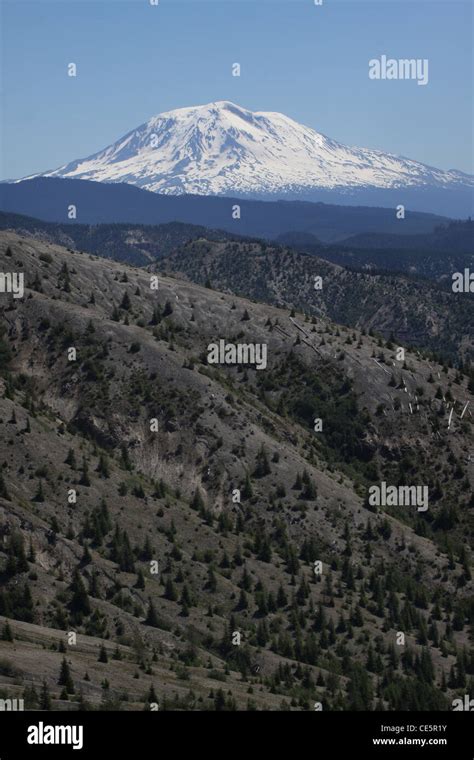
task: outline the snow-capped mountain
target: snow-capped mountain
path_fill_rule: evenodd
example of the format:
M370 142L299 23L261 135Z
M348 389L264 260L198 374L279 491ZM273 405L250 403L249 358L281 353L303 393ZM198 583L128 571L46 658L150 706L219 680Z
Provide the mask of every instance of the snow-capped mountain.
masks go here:
M318 189L342 192L365 188L385 190L400 188L414 189L423 187L447 189L453 186L473 187L474 178L461 172L439 170L415 161L376 150L347 147L280 113L272 112L252 112L227 101L219 101L210 104L173 110L159 114L99 152L44 173L40 176L77 178L106 182L124 182L163 194L240 195L259 197L272 195L297 197Z

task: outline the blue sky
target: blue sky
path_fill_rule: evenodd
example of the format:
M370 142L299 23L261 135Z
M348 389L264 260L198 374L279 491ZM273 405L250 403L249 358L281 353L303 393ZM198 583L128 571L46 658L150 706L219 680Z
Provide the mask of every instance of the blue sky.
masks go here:
M227 99L253 110L279 111L343 143L381 149L413 158L435 166L473 172L472 2L459 0L378 0L374 2L326 0L318 7L310 0L160 0L157 7L149 6L149 0L57 0L2 0L2 91L1 106L2 148L0 177L12 178L47 169L93 153L163 110ZM368 78L368 60L385 54L395 58L429 58L429 85L420 87L415 81L373 81ZM77 78L66 76L69 62L77 63ZM230 75L233 62L241 63L241 78Z

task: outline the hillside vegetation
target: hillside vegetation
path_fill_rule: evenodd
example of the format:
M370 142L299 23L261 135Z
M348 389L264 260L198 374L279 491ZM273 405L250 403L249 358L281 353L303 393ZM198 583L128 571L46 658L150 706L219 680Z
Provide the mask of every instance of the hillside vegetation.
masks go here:
M214 288L223 287L234 259L235 291L250 288L249 296L277 302L281 308L159 273L157 291L150 287L154 273L8 232L0 233L1 271L25 273L24 298L2 294L2 332L0 344L0 433L1 439L0 518L0 690L2 698L24 697L27 708L58 709L315 710L450 710L453 699L472 690L474 662L468 650L474 615L469 545L472 535L472 383L468 369L441 364L408 347L401 362L395 341L331 321L344 301L304 309L313 274L321 272L333 294L353 292L342 287L346 278L359 285L346 309L370 299L363 279L311 258L280 251L281 291L266 295L273 257L225 247L225 255L210 256L208 275ZM427 485L430 496L429 509L371 506L367 489L383 481L396 485ZM267 345L267 368L208 364L208 345L220 341ZM394 308L390 280L381 278L374 314ZM416 300L407 282L406 301L412 311ZM208 240L187 251L197 258ZM427 329L423 310L419 330Z

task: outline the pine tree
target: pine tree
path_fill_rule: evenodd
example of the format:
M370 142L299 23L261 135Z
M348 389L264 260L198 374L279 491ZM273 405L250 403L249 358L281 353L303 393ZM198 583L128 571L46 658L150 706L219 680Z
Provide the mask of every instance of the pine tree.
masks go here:
M156 693L154 689L154 685L152 683L151 685L146 698L146 702L149 704L156 703L154 704L158 703L158 699Z
M82 557L80 562L81 566L84 566L88 564L92 561L92 557L89 550L87 543L85 543L84 546Z
M72 469L76 469L76 462L74 450L70 447L67 456L65 460L65 464L69 465Z
M248 471L246 474L245 481L244 485L242 489L242 497L246 499L250 499L253 495L253 491L250 478Z
M105 644L101 644L99 652L98 661L99 662L104 663L108 663L108 658L107 651L104 645Z
M178 595L171 579L169 577L166 582L165 587L164 597L169 600L172 601L177 601L178 597Z
M48 711L51 710L51 699L48 686L45 680L43 680L42 689L41 689L39 706L40 710Z
M159 622L157 614L154 605L149 597L149 604L147 614L145 621L146 625L157 628L159 627Z
M7 563L5 569L5 574L9 577L26 572L27 572L29 568L24 547L24 541L22 533L18 531L14 531L9 537L6 549L7 555Z
M244 590L242 589L241 589L239 598L236 609L239 610L243 610L248 608L248 603L247 596Z
M8 501L11 501L10 496L4 479L3 474L0 469L0 497Z
M13 634L9 621L7 620L4 625L2 632L1 638L3 641L12 642L14 641Z
M96 470L102 478L107 479L110 477L110 473L108 459L104 453L100 453L98 465Z
M153 551L149 535L147 535L145 539L144 546L141 553L141 559L144 561L148 561L152 560L153 556Z
M205 510L205 506L203 498L199 489L196 489L190 504L191 508L201 513Z
M60 672L58 680L58 685L64 686L67 694L75 694L75 689L70 670L69 665L65 657L64 656L61 665Z
M254 472L254 476L260 478L265 476L271 473L270 467L267 454L262 444L262 446L260 450L257 455L256 466Z
M183 588L180 601L182 605L186 605L187 607L191 607L192 603L191 594L190 594L188 586L185 584Z
M121 461L120 463L122 468L128 471L132 471L132 466L128 450L125 444L121 444Z
M207 589L212 593L216 592L217 588L217 581L214 569L212 565L209 565L208 570Z
M314 501L317 497L317 491L315 486L312 480L308 479L304 486L301 496L302 499L310 501Z
M99 575L95 569L91 574L89 582L88 594L92 597L97 599L101 598L100 588L98 583Z
M172 314L173 313L173 309L170 301L168 300L167 300L164 307L162 316L164 318Z
M88 473L88 466L84 455L83 459L81 476L79 481L80 485L82 485L88 487L91 485Z
M70 279L69 271L66 263L64 262L61 268L58 278L58 287L62 289L63 291L68 293L71 292Z
M42 481L40 479L39 481L37 491L35 495L32 500L38 503L41 503L45 501L44 496Z
M134 554L133 553L128 535L125 530L121 531L118 525L116 525L115 532L112 540L111 553L111 559L119 564L120 569L124 572L135 572Z
M122 298L121 304L120 304L119 308L123 310L128 311L131 307L131 303L130 298L127 292L125 292Z
M145 578L143 572L141 568L139 568L137 575L137 579L135 584L135 588L142 589L146 588L145 587Z
M81 620L83 615L89 615L91 611L88 595L81 577L77 568L74 571L72 581L69 589L72 593L72 597L69 606L74 619Z
M366 671L362 665L358 663L354 663L351 668L351 677L348 686L348 695L349 709L356 711L370 711L372 707L373 693L371 682L369 677Z
M25 709L29 710L33 710L38 708L39 704L39 700L38 695L35 688L33 684L30 687L26 686L23 693L23 697L25 705Z
M285 592L281 583L278 589L276 602L278 607L278 608L282 608L286 606L288 602L287 599Z
M156 305L153 310L152 316L149 325L154 326L158 325L161 320L161 315L158 307Z
M300 473L298 471L293 488L295 490L301 490L303 486L302 482L302 478Z

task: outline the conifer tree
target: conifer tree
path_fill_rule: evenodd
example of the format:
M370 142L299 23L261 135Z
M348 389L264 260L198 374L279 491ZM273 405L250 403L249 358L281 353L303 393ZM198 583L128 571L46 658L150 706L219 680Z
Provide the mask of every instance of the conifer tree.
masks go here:
M90 604L87 592L79 572L77 568L74 571L72 581L69 589L72 593L72 597L69 605L73 618L80 621L84 615L89 615L91 611Z
M11 501L10 496L4 479L3 474L0 469L0 497L8 501Z
M157 614L154 605L149 597L149 604L147 614L145 621L145 624L154 627L159 628L159 622Z
M98 661L99 662L103 663L107 663L108 662L108 658L107 651L104 645L105 644L101 644L99 652Z
M45 680L43 680L42 689L41 689L39 705L40 710L49 711L52 707L50 694L48 686Z
M13 642L14 638L13 639L13 634L9 621L7 620L4 625L2 631L1 640L9 642Z
M60 672L58 680L58 685L64 686L65 690L67 694L74 694L75 692L74 684L72 678L69 665L65 657L64 656L61 665Z

